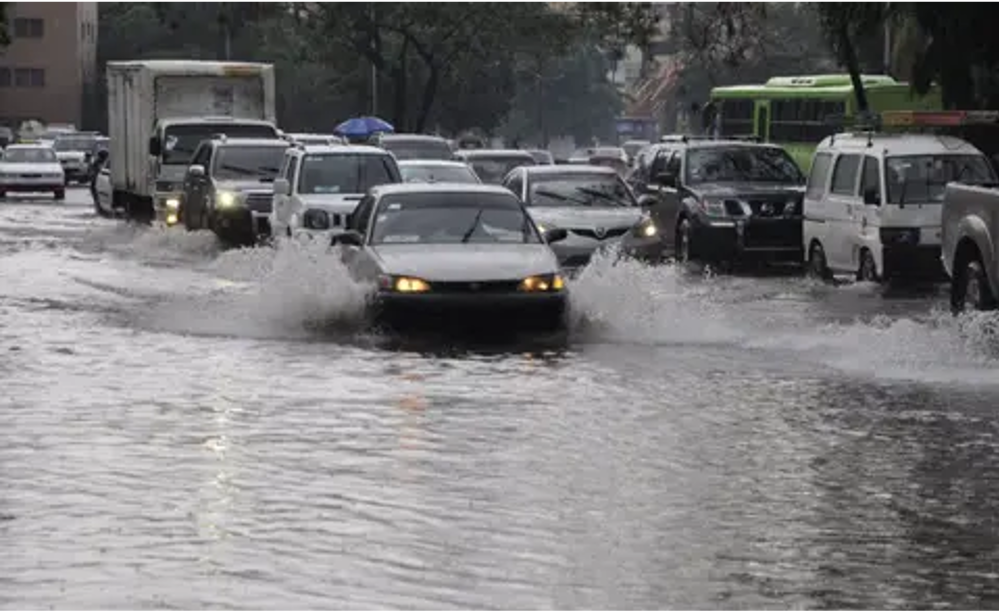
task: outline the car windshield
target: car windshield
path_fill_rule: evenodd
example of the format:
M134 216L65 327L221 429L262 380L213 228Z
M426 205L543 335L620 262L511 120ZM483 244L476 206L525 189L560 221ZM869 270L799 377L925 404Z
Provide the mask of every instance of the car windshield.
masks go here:
M435 160L450 160L455 157L450 147L445 141L421 140L398 140L386 139L381 144L382 148L391 152L398 160L412 160L416 159Z
M469 166L461 165L426 165L400 164L400 169L404 182L442 182L465 183L479 183L478 178Z
M380 203L374 222L371 243L376 244L413 244L506 243L539 244L541 240L532 222L512 194L470 193L421 193L388 195Z
M213 176L218 179L228 180L251 179L255 178L272 181L278 174L286 148L282 146L227 145L220 147L214 161Z
M538 164L545 165L553 165L554 161L553 157L551 153L547 151L536 150L529 152L532 157Z
M686 183L691 184L723 182L767 182L797 184L804 182L803 174L793 160L781 149L775 147L749 146L713 147L691 148L687 154Z
M528 206L551 207L584 206L593 207L623 207L636 206L637 202L631 192L620 178L614 175L593 173L565 173L531 177L528 199Z
M210 139L219 134L224 134L231 138L278 138L275 127L264 124L209 124L199 123L171 126L166 129L162 148L163 154L163 163L167 165L188 165L195 150L202 141Z
M363 194L375 186L399 182L391 161L385 154L317 154L307 156L303 159L299 173L299 194Z
M958 181L968 184L988 184L996 182L991 166L985 157L978 155L945 155L899 156L886 158L886 184L889 203L942 203L947 182Z
M8 163L41 163L56 162L57 158L53 150L45 148L7 148L3 155L3 160Z
M495 184L500 184L510 171L521 166L531 166L536 165L532 157L514 156L508 155L504 156L477 156L469 158L468 162L476 173L484 183Z
M55 151L68 151L89 152L93 150L97 140L96 137L59 137L54 144Z

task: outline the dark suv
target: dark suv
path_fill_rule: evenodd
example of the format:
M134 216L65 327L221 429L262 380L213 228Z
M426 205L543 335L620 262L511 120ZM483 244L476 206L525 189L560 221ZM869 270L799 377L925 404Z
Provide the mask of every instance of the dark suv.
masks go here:
M805 176L790 156L781 147L750 142L691 140L662 148L648 167L655 171L640 201L647 210L645 218L622 239L624 253L649 261L662 261L672 254L679 261L698 260L714 262L735 262L747 260L798 263L802 261L802 214Z

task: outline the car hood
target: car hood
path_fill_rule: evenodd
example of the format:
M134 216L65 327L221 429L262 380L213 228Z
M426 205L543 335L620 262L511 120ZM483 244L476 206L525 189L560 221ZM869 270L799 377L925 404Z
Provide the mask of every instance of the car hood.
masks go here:
M268 182L261 182L258 180L227 180L225 181L216 181L216 187L220 190L242 192L256 192L273 193L273 184Z
M553 273L558 270L557 258L546 244L492 244L402 245L378 245L371 248L372 253L379 262L383 273L416 277L432 282L479 282L493 280L518 280L531 275Z
M708 183L691 186L690 190L702 196L727 198L773 195L804 195L805 185L765 182L747 182Z
M58 160L63 161L84 161L86 156L85 152L81 151L57 151L56 154Z
M13 173L62 173L62 168L60 164L55 162L33 163L6 163L0 162L0 172Z
M346 214L352 213L362 198L363 194L301 194L297 196L304 209L315 209L322 210L333 213Z
M568 229L592 229L601 228L608 229L633 226L641 219L643 212L640 207L609 207L605 208L593 207L532 207L527 210L535 222L544 225L548 229L556 227Z

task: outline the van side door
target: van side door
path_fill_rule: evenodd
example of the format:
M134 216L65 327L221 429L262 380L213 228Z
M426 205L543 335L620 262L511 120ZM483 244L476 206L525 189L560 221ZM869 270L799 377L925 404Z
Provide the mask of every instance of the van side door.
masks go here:
M860 227L860 210L863 206L862 200L858 195L858 185L860 177L861 155L856 153L840 153L835 160L826 207L829 224L829 243L825 250L829 267L837 271L854 271L852 250L859 239Z
M852 262L855 268L859 269L860 257L860 251L862 247L874 248L880 244L881 210L881 204L885 201L882 181L881 162L877 157L868 154L864 156L858 195L861 204L858 210L859 230L859 239L852 253Z

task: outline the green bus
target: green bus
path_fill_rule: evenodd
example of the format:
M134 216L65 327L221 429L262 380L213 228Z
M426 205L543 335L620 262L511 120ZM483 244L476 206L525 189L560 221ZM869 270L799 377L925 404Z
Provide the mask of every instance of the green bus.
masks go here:
M782 145L807 173L810 168L812 153L823 138L843 130L856 116L856 102L849 74L770 78L764 85L727 86L711 89L711 102L715 111L711 128L717 136L752 137ZM862 79L871 112L899 110L942 110L942 102L939 89L935 87L925 96L914 96L908 84L883 75L862 75Z

